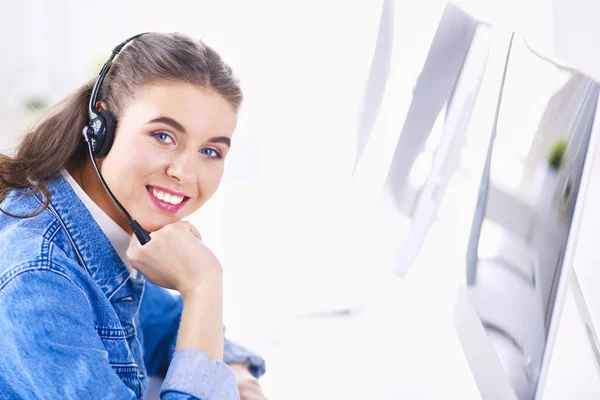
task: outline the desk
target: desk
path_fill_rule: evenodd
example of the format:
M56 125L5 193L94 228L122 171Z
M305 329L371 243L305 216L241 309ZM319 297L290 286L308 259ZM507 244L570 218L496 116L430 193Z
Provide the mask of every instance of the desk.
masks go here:
M377 286L377 291L360 311L344 316L298 320L292 322L283 330L278 346L263 354L267 360L268 373L261 382L270 399L298 400L302 399L321 400L341 399L354 400L386 400L399 399L426 400L454 398L479 400L481 398L460 340L454 327L455 309L453 302L443 304L442 296L419 295L419 287L407 288L410 284L399 279L388 279L388 283L380 282Z

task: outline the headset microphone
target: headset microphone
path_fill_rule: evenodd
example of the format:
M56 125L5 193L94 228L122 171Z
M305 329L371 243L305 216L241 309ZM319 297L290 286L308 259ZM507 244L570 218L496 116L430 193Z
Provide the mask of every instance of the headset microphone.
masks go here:
M116 120L110 111L106 110L102 110L97 113L95 107L99 90L102 83L109 70L113 60L125 45L145 33L141 33L130 38L115 47L111 55L102 68L92 90L88 107L89 120L88 124L84 127L82 133L88 147L92 163L102 184L109 195L120 209L130 221L130 225L140 244L144 245L151 240L149 233L143 229L137 221L135 221L113 194L106 183L96 163L96 158L103 158L108 154L113 143L116 130Z

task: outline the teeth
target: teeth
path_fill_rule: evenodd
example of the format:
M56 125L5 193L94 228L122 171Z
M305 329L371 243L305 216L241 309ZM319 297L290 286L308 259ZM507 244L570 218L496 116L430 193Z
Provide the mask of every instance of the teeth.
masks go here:
M156 189L157 188L152 188L152 194L157 198L160 200L171 204L176 205L180 204L183 200L185 196L179 196L164 192Z

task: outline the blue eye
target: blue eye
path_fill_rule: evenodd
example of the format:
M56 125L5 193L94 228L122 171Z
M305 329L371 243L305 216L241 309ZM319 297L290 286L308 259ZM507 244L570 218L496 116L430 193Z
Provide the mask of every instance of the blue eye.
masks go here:
M169 144L174 142L171 136L165 133L160 132L153 135L156 139L162 143Z
M211 158L221 158L221 157L220 153L215 150L211 148L204 148L200 150L201 153L210 157Z

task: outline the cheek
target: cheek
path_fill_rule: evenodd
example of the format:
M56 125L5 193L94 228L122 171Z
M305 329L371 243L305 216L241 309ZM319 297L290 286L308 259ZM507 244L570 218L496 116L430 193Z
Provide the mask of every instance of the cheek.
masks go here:
M140 184L144 181L139 178L143 178L159 168L163 160L159 157L153 156L151 153L140 150L130 151L123 153L111 153L106 157L105 162L109 167L111 174L116 176L122 180L127 185L133 188L136 184Z
M118 177L124 178L131 174L135 174L135 170L134 166L138 164L137 160L138 152L130 150L135 146L127 132L118 131L112 146L108 154L104 160L102 169L103 173L114 175Z
M147 177L164 168L168 163L163 154L141 143L130 140L116 141L108 155L102 162L101 170L111 190L120 196L123 202L127 203L145 196L145 192L140 189L147 184Z
M205 180L206 188L206 192L211 194L209 195L212 196L216 191L220 185L222 179L223 173L223 168L221 164L214 172L206 177L206 182Z
M207 202L214 194L217 190L220 185L223 174L223 167L212 169L206 173L198 177L198 191L200 195L198 199L197 206L196 208L198 208Z

